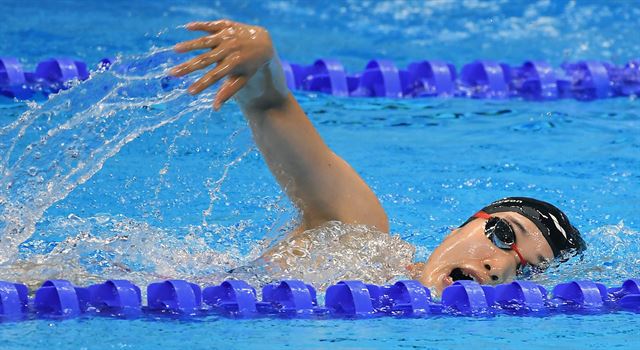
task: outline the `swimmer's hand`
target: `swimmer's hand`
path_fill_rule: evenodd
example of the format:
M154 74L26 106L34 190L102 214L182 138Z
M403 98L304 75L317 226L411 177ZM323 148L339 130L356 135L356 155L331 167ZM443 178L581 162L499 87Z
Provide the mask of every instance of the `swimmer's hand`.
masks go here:
M186 25L187 30L198 31L203 31L210 34L200 38L179 43L174 47L175 51L182 53L198 50L208 50L198 56L171 69L169 73L174 76L183 76L207 68L215 63L216 65L188 88L189 93L196 95L222 79L227 77L216 94L213 105L217 111L227 100L235 95L238 102L244 108L267 108L275 106L284 102L288 95L286 83L269 34L264 28L226 20L207 22L193 22Z

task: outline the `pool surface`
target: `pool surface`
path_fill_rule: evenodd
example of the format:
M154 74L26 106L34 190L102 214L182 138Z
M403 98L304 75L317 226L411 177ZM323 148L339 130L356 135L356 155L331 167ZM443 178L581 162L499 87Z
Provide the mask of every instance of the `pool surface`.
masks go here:
M6 17L0 30L0 55L19 57L28 70L49 56L70 56L94 64L104 57L119 57L119 64L135 68L123 73L116 67L49 99L23 103L0 98L0 280L20 281L34 287L48 278L67 278L82 286L109 278L128 278L141 286L165 278L185 278L204 285L220 283L230 269L251 264L261 251L278 240L297 221L297 214L268 171L235 104L230 102L218 113L211 111L212 93L193 98L183 92L188 81L165 81L164 69L184 59L167 49L174 43L193 36L177 26L192 20L226 18L267 26L283 59L308 64L321 57L339 58L350 71L361 70L370 58L388 58L401 66L418 59L444 59L459 67L477 58L494 59L517 65L528 59L545 59L554 66L584 58L623 64L639 56L640 40L636 34L640 9L634 1L520 2L466 0L425 2L363 1L178 2L70 1L15 3L0 1ZM328 243L300 259L298 268L256 277L260 281L286 276L302 278L321 287L349 277L381 284L402 277L402 264L412 259L412 252L399 238L416 246L414 260L424 260L445 235L482 206L504 196L530 196L556 203L582 232L589 246L585 255L533 279L547 287L572 279L590 279L617 287L625 278L640 277L640 224L635 203L640 202L640 113L636 97L581 102L569 99L540 103L519 100L423 99L402 100L341 98L297 91L296 96L327 143L362 175L379 197L390 218L393 239L364 230L367 241L344 249ZM610 348L630 345L637 341L638 313L609 314L577 314L540 317L434 317L418 319L379 318L366 320L290 320L280 319L232 320L214 315L193 320L80 318L64 321L36 320L0 324L0 349L45 348L240 348L459 348L469 344L486 349L553 346L570 349ZM317 256L332 257L322 270L308 268ZM403 254L385 256L385 250L396 250ZM340 235L340 228L323 236Z

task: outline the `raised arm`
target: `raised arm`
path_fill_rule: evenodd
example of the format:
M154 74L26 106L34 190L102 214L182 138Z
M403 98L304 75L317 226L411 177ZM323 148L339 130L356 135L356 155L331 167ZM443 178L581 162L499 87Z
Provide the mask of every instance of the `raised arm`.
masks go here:
M325 144L307 116L287 88L283 72L268 32L264 28L223 20L211 22L195 22L187 25L187 29L208 32L207 36L177 44L174 49L179 52L206 50L203 54L173 68L170 73L176 76L181 76L206 68L215 63L215 67L206 73L189 88L190 93L197 94L226 77L215 97L214 107L217 111L223 103L234 96L251 128L256 142L274 176L296 206L301 210L303 222L299 230L307 230L332 220L373 226L384 232L388 232L388 219L376 196L350 165L338 156Z

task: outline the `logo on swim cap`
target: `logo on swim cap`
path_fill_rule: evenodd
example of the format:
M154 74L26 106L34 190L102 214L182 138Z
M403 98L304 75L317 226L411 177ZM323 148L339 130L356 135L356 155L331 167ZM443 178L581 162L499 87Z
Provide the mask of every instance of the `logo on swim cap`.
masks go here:
M535 199L526 197L507 197L494 202L481 210L489 214L500 212L516 212L524 216L533 222L542 233L544 237L551 247L555 257L559 257L564 260L586 249L586 244L582 238L579 231L570 223L567 217L560 209L549 203Z

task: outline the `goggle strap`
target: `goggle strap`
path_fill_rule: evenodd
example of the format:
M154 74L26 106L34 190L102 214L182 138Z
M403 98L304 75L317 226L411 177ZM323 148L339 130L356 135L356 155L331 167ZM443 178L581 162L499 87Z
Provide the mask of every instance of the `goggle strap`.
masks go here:
M519 250L516 244L514 243L510 245L510 248L514 251L515 251L520 261L521 267L527 266L527 262L522 255ZM486 219L488 220L492 218L493 217L489 214L483 211L479 211L472 216L476 218Z
M483 211L479 211L472 216L476 218L487 219L491 219L492 217L491 215Z
M521 267L523 267L527 265L527 262L519 251L516 244L514 243L510 246L512 250L516 252L517 255L520 260Z

